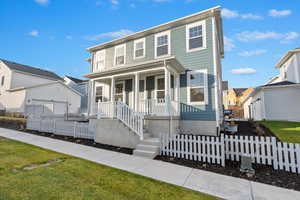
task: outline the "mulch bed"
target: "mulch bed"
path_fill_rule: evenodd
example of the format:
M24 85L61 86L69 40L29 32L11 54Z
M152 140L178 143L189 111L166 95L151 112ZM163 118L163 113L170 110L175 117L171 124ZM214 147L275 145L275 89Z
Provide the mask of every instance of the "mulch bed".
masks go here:
M239 162L227 160L226 161L225 167L215 164L211 164L195 161L178 158L174 158L166 156L158 156L154 159L189 167L208 171L240 178L276 186L291 189L300 191L300 174L291 173L280 170L275 170L270 166L265 165L253 164L253 168L255 169L255 175L252 177L248 177L246 174L239 171L240 166Z

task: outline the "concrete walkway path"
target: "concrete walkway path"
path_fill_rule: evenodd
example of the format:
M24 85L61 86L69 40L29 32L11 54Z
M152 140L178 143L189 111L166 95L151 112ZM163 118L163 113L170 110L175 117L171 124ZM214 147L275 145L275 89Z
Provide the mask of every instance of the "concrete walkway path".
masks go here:
M272 186L243 179L227 176L205 171L177 165L165 162L155 160L151 160L115 152L63 141L41 136L38 136L8 129L0 128L0 136L10 139L33 145L61 153L66 154L95 162L140 175L187 188L216 196L226 199L239 200L300 200L300 192L295 191Z

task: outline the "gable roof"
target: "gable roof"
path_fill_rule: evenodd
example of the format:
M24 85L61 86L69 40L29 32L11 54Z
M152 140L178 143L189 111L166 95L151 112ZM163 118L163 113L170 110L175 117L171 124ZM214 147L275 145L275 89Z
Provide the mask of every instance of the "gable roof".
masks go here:
M84 80L76 78L70 76L66 76L67 78L78 84L83 83L88 81L89 80Z
M291 56L296 53L300 53L300 48L297 48L293 49L287 52L278 62L275 66L275 68L279 68L288 61Z
M249 88L233 88L233 89L237 96L242 96L244 91L245 91Z
M280 86L291 85L296 84L296 83L288 81L283 81L274 83L270 84L267 84L260 87L265 87Z
M10 61L4 60L5 59L0 59L9 69L13 70L27 73L40 76L47 78L53 79L56 80L62 80L62 78L53 72L46 70L21 64Z

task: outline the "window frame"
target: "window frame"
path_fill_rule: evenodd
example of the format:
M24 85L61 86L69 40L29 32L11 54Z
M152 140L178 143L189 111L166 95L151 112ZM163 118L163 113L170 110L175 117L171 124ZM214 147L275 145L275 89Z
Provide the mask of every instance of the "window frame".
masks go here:
M114 51L114 62L113 60L114 66L124 66L126 63L126 43L124 44L120 44L122 45L115 46ZM122 64L118 64L116 63L116 59L117 55L116 55L118 47L119 48L121 48L124 47L124 63Z
M164 85L164 89L163 90L159 89L161 90L158 90L158 84L157 80L160 79L165 79L165 77L163 76L165 75L158 75L160 76L155 76L155 88L154 99L158 100L157 96L157 92L160 91L164 91L165 94L166 86ZM165 95L163 99L167 98L165 97ZM165 84L165 80L164 81Z
M98 103L97 100L96 102L97 97L102 97L101 103L102 102L104 102L104 86L102 85L97 85L99 86L95 86L95 102ZM97 88L100 87L98 88L102 87L102 94L101 95L97 95Z
M187 100L188 104L195 105L207 105L208 103L208 82L207 73L207 69L202 69L200 70L195 70L187 72ZM204 101L192 102L191 103L190 94L190 90L193 88L203 88L204 90ZM204 86L195 86L191 87L190 84L191 81L190 78L192 74L196 74L194 73L203 73L204 75Z
M95 62L94 71L98 72L99 71L103 71L105 67L106 61L106 51L104 48L103 50L97 51L95 54ZM100 60L100 59L98 60L98 55L100 54L103 53L103 62L104 60L103 64L103 68L101 69L98 68L98 63Z
M134 40L134 46L133 50L134 48L133 56L134 60L138 59L145 58L146 54L146 40L145 38L141 38L141 39ZM137 49L136 48L136 44L140 42L143 42L143 56L137 57L136 56L136 50L139 50Z
M207 48L206 35L206 21L204 20L200 21L199 21L186 25L186 52L193 52L202 50ZM189 40L193 38L190 38L189 32L190 28L197 27L195 26L199 26L201 25L202 27L202 43L203 43L202 47L194 48L195 49L190 49Z
M168 31L166 31L155 34L155 38L153 39L155 39L154 43L156 44L154 46L155 50L154 48L155 56L154 54L155 58L160 58L167 57L171 55L171 33L169 29ZM168 36L168 54L159 56L157 56L157 38L163 36L166 35Z
M123 81L116 81L114 90L114 97L115 101L119 101L116 99L116 95L121 95L122 94L122 102L125 103L126 101L126 96L125 85L125 81L121 80ZM117 89L116 85L119 85L117 84L122 84L123 91L121 92L123 93L116 93L116 87Z

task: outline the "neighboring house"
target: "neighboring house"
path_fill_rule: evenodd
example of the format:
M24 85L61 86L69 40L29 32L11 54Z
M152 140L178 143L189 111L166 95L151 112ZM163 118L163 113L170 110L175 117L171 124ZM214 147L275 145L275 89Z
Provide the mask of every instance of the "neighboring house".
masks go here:
M117 145L135 147L139 139L145 139L144 134L151 138L158 138L161 133L174 133L179 130L183 133L209 135L217 135L223 123L221 59L224 55L222 22L220 14L220 7L216 7L135 33L118 39L88 48L91 55L91 67L92 71L84 76L90 79L91 89L90 93L89 109L91 117L98 112L103 119L96 120L97 126L96 141ZM116 131L117 127L121 129L125 125L139 137L134 142L130 138L133 134L127 134L128 130ZM145 129L140 129L140 119L144 119ZM119 126L117 118L125 124ZM119 110L119 115L115 115L115 110ZM119 106L114 106L117 100Z
M83 80L79 79L69 76L65 76L64 79L65 84L69 86L77 91L81 93L82 97L81 98L80 113L82 113L87 114L88 110L87 111L88 99L89 81L87 80Z
M245 118L257 120L281 120L296 121L300 121L300 48L298 48L287 52L279 61L275 67L280 70L280 74L274 77L264 85L258 87L250 94L248 98L244 100L243 105L244 109L248 111L245 114Z
M56 74L47 70L45 70L20 64L2 59L0 59L0 76L1 81L0 90L0 99L1 109L6 110L6 112L12 112L23 113L26 104L41 104L47 106L47 112L53 112L59 114L63 114L67 112L72 113L77 113L80 106L80 100L81 96L80 93L69 87L63 83L63 79Z
M244 109L243 111L242 103L247 96L253 91L253 88L231 88L225 93L222 94L224 95L223 98L224 108L227 109L232 110L233 112L234 117L238 118L242 118L244 114L243 113Z

